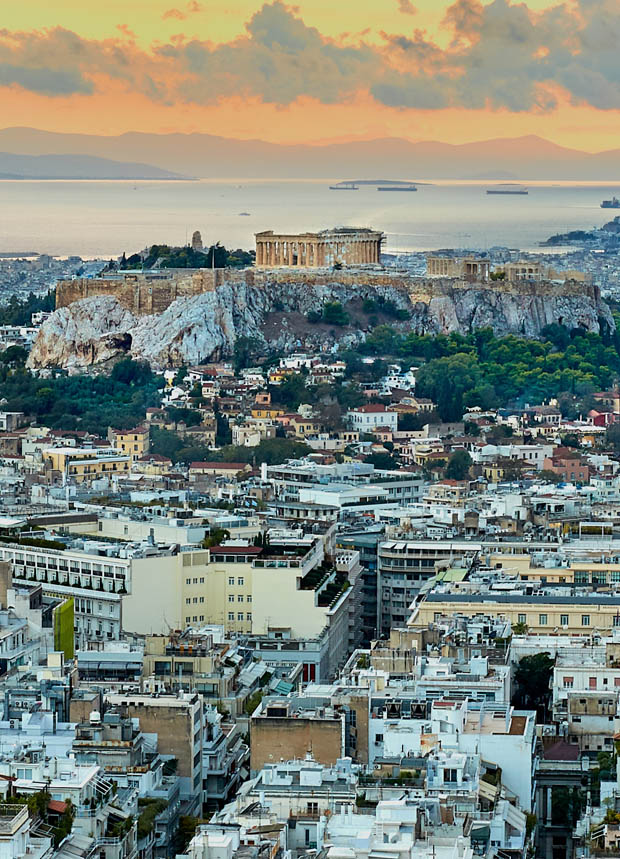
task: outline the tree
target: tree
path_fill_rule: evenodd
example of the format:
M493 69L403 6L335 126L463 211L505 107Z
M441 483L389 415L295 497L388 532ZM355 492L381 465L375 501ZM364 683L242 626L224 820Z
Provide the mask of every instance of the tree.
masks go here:
M607 427L606 434L606 442L612 447L616 450L620 450L620 422L616 422L618 423L613 423Z
M230 533L227 529L217 528L213 528L202 542L203 548L209 548L220 545L225 540L230 539Z
M385 470L392 470L398 468L398 462L389 453L377 452L365 457L365 462L372 464L376 469Z
M254 337L240 336L235 341L233 352L233 364L236 375L241 370L251 366L261 349L261 341Z
M463 480L468 477L472 461L471 457L467 451L459 449L452 454L448 462L445 473L446 479Z
M341 327L348 325L350 320L349 315L344 309L340 302L326 302L322 311L322 319L325 323Z
M308 393L303 376L298 373L292 373L285 377L277 388L273 390L272 397L289 408L295 409L303 402L308 402Z
M173 382L174 385L177 386L181 385L187 376L188 375L188 371L187 367L183 365L183 366L179 367L174 377Z
M536 708L541 711L542 719L546 714L550 692L550 681L555 661L545 652L523 657L519 662L514 675L515 687L513 698L513 702L516 706Z

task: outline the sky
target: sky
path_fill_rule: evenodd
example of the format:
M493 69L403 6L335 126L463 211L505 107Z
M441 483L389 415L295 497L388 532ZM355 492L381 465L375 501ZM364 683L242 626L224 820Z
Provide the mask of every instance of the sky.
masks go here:
M560 144L592 152L620 147L620 0L569 0L565 2L494 0L302 0L294 5L274 0L106 0L102 4L81 0L27 0L21 3L3 3L0 37L0 101L3 126L27 126L57 131L115 135L126 131L206 133L284 143L314 143L390 137L458 143L491 138L537 134Z

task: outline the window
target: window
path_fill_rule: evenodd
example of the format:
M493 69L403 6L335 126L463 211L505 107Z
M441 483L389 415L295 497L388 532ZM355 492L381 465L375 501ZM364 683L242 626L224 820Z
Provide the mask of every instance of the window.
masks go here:
M620 627L620 614L616 614L613 618L613 627Z
M185 621L188 625L190 622L190 618L189 616L185 618Z
M249 621L253 620L252 619L252 613L250 612L249 611L246 615L246 619Z
M518 614L518 623L521 624L526 624L527 620L527 618L526 614Z
M186 585L190 585L191 584L191 580L190 578L186 578Z
M230 577L229 576L228 581L229 586L234 586L235 582L235 581L234 577Z
M249 594L246 598L246 602L249 603L253 602L252 601L252 596L250 595Z
M444 769L444 783L457 783L457 769Z
M242 603L244 602L244 598L243 595L238 595L238 599L236 600L240 603Z
M564 676L563 679L563 688L567 689L571 689L573 688L574 678L571 676Z
M597 678L595 677L589 677L589 689L592 690L596 690L597 686Z
M198 617L197 616L193 616L193 620L195 623L198 619Z
M234 603L235 599L233 594L230 594L228 598L229 603Z
M200 597L200 603L204 603L205 600L204 597Z
M234 621L234 612L228 612L228 620L230 621Z
M582 615L581 618L581 625L584 626L589 626L590 624L590 615Z
M244 613L239 611L237 617L238 621L243 621L244 619Z
M560 617L560 625L563 626L568 626L569 622L569 616L566 614L561 614Z
M242 577L238 577L237 582L237 583L239 586L243 586L244 584L244 578Z
M539 625L547 625L548 621L548 619L547 614L539 614Z
M190 604L191 601L190 598L186 598L186 604Z
M199 617L200 621L204 621L204 615L202 615Z
M193 597L193 603L197 603L197 597Z
M203 578L205 577L200 577L199 582L202 584L204 584L205 579Z

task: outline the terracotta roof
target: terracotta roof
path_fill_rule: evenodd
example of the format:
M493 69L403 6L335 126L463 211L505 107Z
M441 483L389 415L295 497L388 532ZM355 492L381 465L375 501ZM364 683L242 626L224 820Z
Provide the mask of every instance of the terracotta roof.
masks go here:
M51 799L48 804L48 811L60 814L64 814L67 809L67 803L57 800Z
M360 406L351 410L355 412L370 413L381 413L387 411L385 404L372 403Z

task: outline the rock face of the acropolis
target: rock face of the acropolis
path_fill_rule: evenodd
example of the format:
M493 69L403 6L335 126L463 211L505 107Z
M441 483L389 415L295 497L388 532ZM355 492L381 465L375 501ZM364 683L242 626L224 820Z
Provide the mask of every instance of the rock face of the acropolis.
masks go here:
M382 232L366 228L348 227L341 227L314 233L290 234L276 234L272 231L264 231L256 234L256 266L264 268L291 267L313 268L330 267L338 264L344 266L356 266L379 263L382 243L385 237Z

